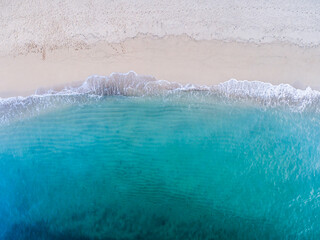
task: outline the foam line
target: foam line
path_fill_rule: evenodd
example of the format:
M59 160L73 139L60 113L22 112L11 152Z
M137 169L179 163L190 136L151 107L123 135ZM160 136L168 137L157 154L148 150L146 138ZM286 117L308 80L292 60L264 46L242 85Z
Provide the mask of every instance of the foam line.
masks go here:
M263 108L268 107L284 106L293 111L319 111L320 92L309 88L305 90L297 89L288 84L275 85L258 81L239 81L234 79L212 86L208 86L189 84L185 85L164 80L158 80L151 76L139 75L132 71L126 73L113 73L108 76L102 76L94 75L87 78L81 85L73 87L68 86L58 91L52 89L37 91L35 95L23 97L0 98L0 116L1 122L6 122L10 119L27 114L32 115L45 109L51 109L57 107L68 106L71 104L79 104L90 101L93 99L98 99L103 96L117 96L115 95L141 97L146 96L150 97L155 96L169 97L184 94L192 96L217 97L232 101L241 102L249 102L257 104Z

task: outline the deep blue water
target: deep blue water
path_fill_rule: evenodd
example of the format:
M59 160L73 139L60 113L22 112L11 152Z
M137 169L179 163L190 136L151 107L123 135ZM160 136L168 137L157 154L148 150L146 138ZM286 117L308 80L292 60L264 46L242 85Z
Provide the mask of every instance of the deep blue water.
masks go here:
M195 97L181 98L108 96L45 111L31 117L13 121L0 126L0 239L298 239L320 239L320 114L311 111L295 112L285 108L263 108L256 104L235 103L215 100L201 101Z

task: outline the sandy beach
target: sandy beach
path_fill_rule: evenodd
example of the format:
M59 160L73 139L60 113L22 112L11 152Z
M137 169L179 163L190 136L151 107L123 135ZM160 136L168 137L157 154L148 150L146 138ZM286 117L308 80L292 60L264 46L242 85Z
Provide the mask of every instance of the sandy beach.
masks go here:
M304 89L309 86L313 89L320 89L320 28L318 23L320 19L320 4L310 1L305 2L293 1L286 3L244 0L240 2L226 1L177 1L173 3L166 1L152 3L148 1L76 1L5 1L0 4L0 98L20 95L25 96L33 93L40 88L48 89L61 87L76 82L82 82L90 75L108 75L113 72L125 73L131 70L144 75L151 75L158 79L201 85L214 85L234 78L238 80L256 80L275 84L288 83L297 88Z

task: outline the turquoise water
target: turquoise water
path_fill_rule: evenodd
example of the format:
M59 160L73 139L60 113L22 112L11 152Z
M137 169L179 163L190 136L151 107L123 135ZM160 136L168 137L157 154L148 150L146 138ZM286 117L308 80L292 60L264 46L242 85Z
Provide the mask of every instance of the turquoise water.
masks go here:
M152 97L106 96L82 101L44 111L0 126L0 239L320 239L320 115L314 111L295 112L283 107L262 108L259 104L240 103L207 97L200 98L186 92L185 97ZM64 96L65 100L74 102L74 96Z

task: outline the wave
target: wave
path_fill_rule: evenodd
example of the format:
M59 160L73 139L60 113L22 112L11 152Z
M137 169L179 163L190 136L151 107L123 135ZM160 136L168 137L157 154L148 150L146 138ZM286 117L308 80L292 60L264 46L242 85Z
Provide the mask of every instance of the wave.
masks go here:
M164 97L185 95L186 96L206 98L214 97L224 101L254 103L263 108L276 107L284 107L296 112L311 111L319 112L320 108L320 92L309 88L305 90L297 89L288 84L275 85L258 81L239 81L234 79L212 86L208 86L189 84L181 84L164 80L158 80L151 76L139 75L132 71L125 73L113 73L108 76L101 76L95 75L88 77L86 81L76 86L69 86L59 90L47 90L41 89L37 90L35 94L27 97L22 97L0 98L0 122L3 123L20 117L24 115L33 115L39 112L57 107L69 106L72 104L79 104L98 99L104 96L114 96L118 95L125 96L160 96Z

